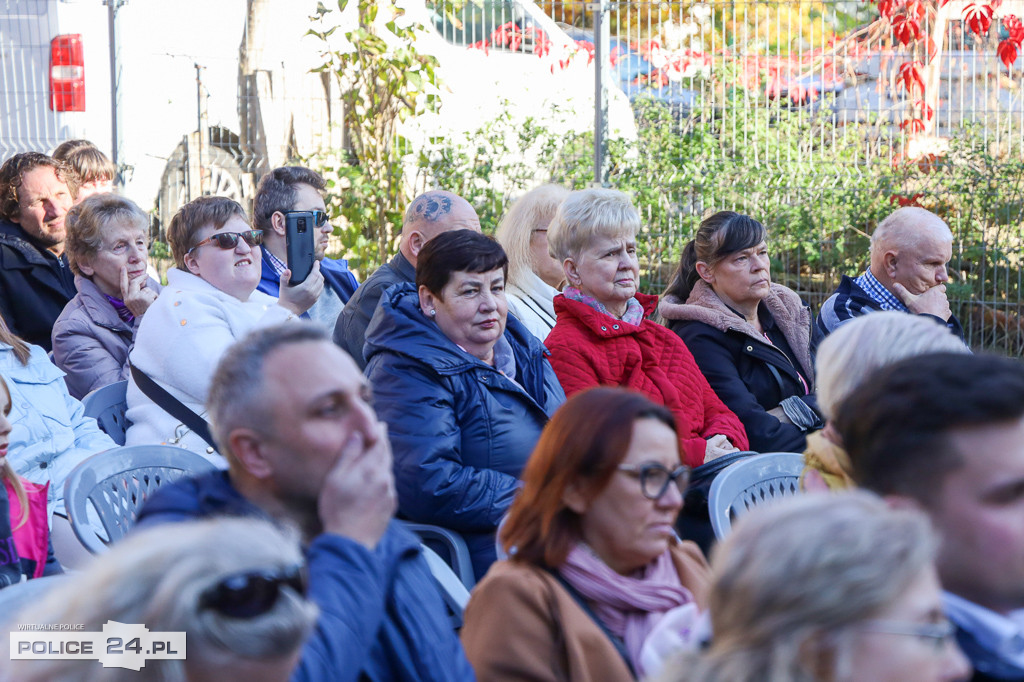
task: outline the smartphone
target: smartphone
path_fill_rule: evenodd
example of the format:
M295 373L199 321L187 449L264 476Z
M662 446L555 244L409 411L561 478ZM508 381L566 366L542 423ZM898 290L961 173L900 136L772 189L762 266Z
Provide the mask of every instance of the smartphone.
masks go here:
M289 284L294 285L301 283L307 278L312 269L315 257L315 236L316 228L313 214L309 212L294 211L285 213L286 229L286 253L287 265L291 272Z

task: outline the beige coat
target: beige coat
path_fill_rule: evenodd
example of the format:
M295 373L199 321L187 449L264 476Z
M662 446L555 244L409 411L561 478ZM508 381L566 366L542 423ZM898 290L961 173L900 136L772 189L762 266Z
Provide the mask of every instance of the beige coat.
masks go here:
M480 682L622 682L634 679L618 651L600 628L549 572L535 566L509 561L502 561L494 565L474 590L466 610L461 642ZM705 609L709 583L709 568L697 545L684 541L671 549L682 585L691 591L699 608Z

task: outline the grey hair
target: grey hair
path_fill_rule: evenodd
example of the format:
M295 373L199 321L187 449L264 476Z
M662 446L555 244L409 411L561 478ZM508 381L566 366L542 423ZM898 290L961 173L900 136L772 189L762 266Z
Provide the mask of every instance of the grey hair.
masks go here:
M128 198L109 193L90 196L70 210L66 217L67 236L65 246L69 266L74 274L81 275L80 260L93 258L103 246L103 232L114 225L129 224L148 239L149 217L138 205Z
M325 329L311 322L291 322L255 330L235 342L222 356L213 374L206 403L212 434L220 452L233 464L234 457L230 450L229 436L234 429L245 427L263 432L272 420L272 409L263 380L265 359L275 350L286 345L311 342L332 342Z
M514 202L499 223L495 237L504 249L509 259L509 269L507 284L523 287L527 279L527 275L534 270L530 246L533 231L541 227L548 228L559 206L570 193L568 189L556 184L545 184L530 191Z
M296 655L315 624L318 609L304 597L286 588L266 614L242 619L227 617L214 609L199 608L200 595L226 577L248 571L291 567L302 563L297 531L281 528L265 520L227 517L144 529L116 544L83 572L65 578L39 601L26 608L13 622L48 624L66 623L83 625L84 631L101 631L108 620L131 624L143 624L151 631L186 632L187 660L149 660L146 664L146 679L155 682L176 682L187 679L186 667L230 667L242 660L278 660ZM104 668L92 660L14 661L9 668L10 678L25 681L64 680L118 682L138 679L138 671Z
M823 340L817 352L816 369L818 405L827 419L833 419L840 404L872 371L909 357L938 352L970 353L969 349L941 323L934 319L895 311L879 311L858 317L845 323Z
M628 236L634 238L641 226L640 216L627 195L619 190L592 188L571 192L558 209L549 229L548 240L550 255L561 263L567 258L578 259L583 250L598 236L613 237Z
M914 248L925 236L932 236L940 240L952 242L953 236L949 226L938 216L922 207L900 207L880 222L871 236L870 244L872 257L876 256L879 249L886 249L893 245L905 248Z
M709 602L714 637L711 646L685 678L713 682L816 682L822 679L833 680L850 673L850 629L885 610L925 570L933 564L937 544L926 517L917 510L889 508L880 498L860 490L831 495L809 493L748 514L712 554L712 584ZM832 669L824 677L821 668Z

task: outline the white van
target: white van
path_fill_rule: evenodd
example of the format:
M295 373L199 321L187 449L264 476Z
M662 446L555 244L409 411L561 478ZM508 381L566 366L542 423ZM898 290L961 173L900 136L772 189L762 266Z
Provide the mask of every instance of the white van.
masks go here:
M119 163L124 192L145 208L155 207L164 226L182 203L201 194L229 195L246 205L261 174L291 159L343 146L337 79L309 71L323 63L323 43L307 34L317 0L114 0L116 12L102 0L0 0L0 51L0 160L25 150L50 151L63 140L76 137L89 139ZM418 50L438 57L443 82L440 113L411 123L404 134L415 142L473 130L501 107L513 106L513 114L581 131L593 128L593 70L584 59L555 67L560 56L576 48L573 40L529 0L467 0L471 18L491 17L453 29L421 0L407 0L406 14L428 27L417 41ZM474 49L466 45L509 20L542 29L555 48L544 58L530 50ZM636 135L631 112L621 90L613 93L612 126L620 135ZM354 23L354 1L344 13L331 13L340 24Z

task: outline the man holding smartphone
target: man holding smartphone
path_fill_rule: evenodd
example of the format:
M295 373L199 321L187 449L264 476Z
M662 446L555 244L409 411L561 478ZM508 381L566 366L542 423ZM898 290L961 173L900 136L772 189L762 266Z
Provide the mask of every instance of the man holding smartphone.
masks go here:
M327 219L326 206L322 193L326 183L317 172L299 165L276 168L261 179L254 198L253 227L263 230L262 277L257 289L272 296L278 296L281 273L289 267L287 237L288 213L301 212L307 214L298 222L312 231L314 257L320 264L320 269L326 284L319 299L304 315L331 331L340 313L358 286L358 282L348 268L346 260L325 258L328 241L333 229Z

